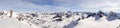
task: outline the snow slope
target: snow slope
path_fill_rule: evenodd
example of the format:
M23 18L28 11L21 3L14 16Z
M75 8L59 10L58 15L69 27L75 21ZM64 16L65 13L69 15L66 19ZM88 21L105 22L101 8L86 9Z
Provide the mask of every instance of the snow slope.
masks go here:
M10 15L9 12L5 12L1 15L0 16L0 28L120 28L120 21L118 18L117 20L118 16L110 16L112 15L114 14L108 14L107 16L103 14L101 15L103 16L99 18L101 19L95 20L97 16L98 18L101 14L100 12L99 15L95 14L87 13L75 13L69 12L71 13L63 12L58 13L60 12L56 13L38 13L32 12L34 13L30 12L31 13L25 12L13 12L13 16L11 17L8 16ZM111 21L107 20L107 19L109 16L112 17L117 17L116 19Z
M4 18L0 18L0 28L33 28L31 27L30 26L19 21L15 18L5 17Z

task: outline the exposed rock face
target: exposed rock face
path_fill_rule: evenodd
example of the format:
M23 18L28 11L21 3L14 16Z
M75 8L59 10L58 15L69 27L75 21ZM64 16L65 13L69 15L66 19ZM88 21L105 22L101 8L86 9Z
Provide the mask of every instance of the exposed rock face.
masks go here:
M99 20L102 16L103 18L103 15L106 15L101 11L100 11L96 14L95 19L95 20Z
M34 17L38 17L38 15L33 13L29 15L32 15Z
M86 19L87 18L88 18L94 15L91 13L86 13L87 15Z
M66 13L65 16L66 14L66 18L69 18L73 15Z
M110 21L114 20L118 18L117 14L113 12L110 12L107 17L107 20Z
M10 16L8 17L12 17L13 15L13 10L10 10Z
M3 15L4 13L5 12L0 12L0 15Z
M78 18L77 20L72 21L68 24L63 27L64 28L73 28L80 22L78 21L82 19Z
M120 28L120 25L116 27L116 28Z
M63 19L59 18L55 19L54 18L53 22L56 21L63 21Z
M55 18L59 18L60 16L60 18L64 15L61 13L56 13L56 16L52 18L54 19Z

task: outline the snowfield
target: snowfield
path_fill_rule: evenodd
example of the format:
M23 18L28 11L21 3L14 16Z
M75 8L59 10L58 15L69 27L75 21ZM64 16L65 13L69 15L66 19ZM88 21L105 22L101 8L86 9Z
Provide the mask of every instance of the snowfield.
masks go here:
M0 12L0 28L120 28L120 17L119 19L120 15L119 17L120 14L118 13L111 12L109 13L104 13L100 11L96 13L84 12L60 12L48 13L44 13L32 12L28 13L30 12L14 12L12 13L12 17L9 17L10 15L9 11L2 11L4 12Z

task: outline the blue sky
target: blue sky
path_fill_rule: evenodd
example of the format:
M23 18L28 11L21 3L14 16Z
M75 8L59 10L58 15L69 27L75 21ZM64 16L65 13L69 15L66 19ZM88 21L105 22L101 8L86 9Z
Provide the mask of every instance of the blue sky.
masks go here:
M120 11L119 7L120 8L119 4L120 6L120 0L0 0L0 10L11 10L11 9L15 11L24 11L28 12L27 11L32 12L36 11L34 12L58 12L67 11L71 11L84 12L96 12L100 10L104 11L105 12L114 11L115 12L119 12Z

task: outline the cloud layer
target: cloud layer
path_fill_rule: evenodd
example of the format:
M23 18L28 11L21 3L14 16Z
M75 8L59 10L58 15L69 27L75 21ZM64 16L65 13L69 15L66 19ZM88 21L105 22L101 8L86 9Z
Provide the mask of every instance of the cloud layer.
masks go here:
M9 10L7 9L12 9L18 11L31 11L44 12L55 12L68 11L80 11L78 12L84 11L93 12L97 12L99 10L103 10L101 11L107 12L111 11L118 12L120 11L120 5L119 7L120 3L120 0L0 0L0 4L1 8L0 6L1 11L3 9Z

